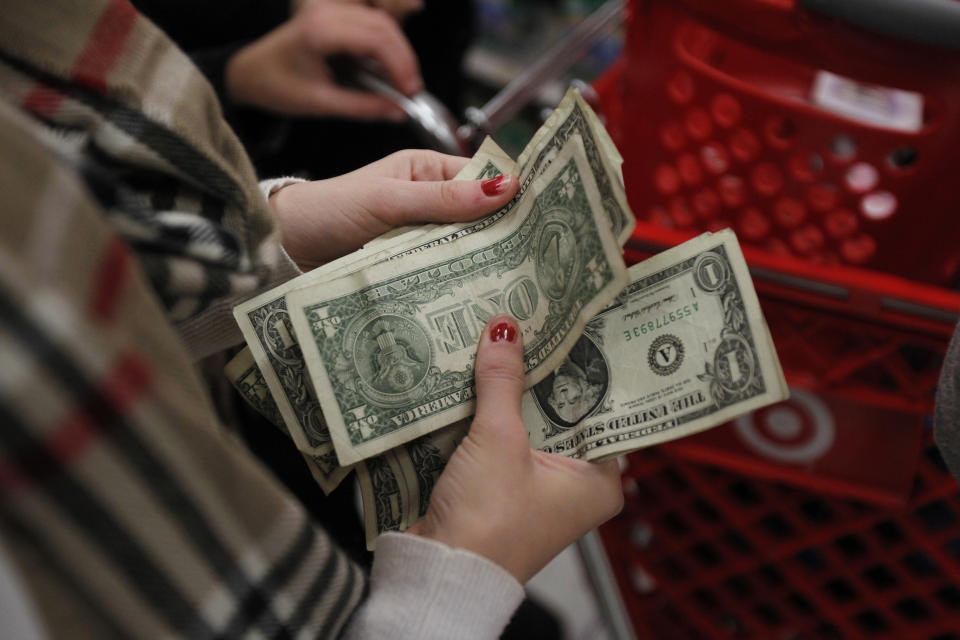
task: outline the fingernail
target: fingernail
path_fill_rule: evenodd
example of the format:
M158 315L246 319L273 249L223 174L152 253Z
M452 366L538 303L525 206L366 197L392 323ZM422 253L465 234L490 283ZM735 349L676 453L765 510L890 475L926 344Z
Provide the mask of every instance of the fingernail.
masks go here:
M500 322L492 327L490 331L491 342L498 342L502 341L515 342L517 335L517 331L515 326L507 322Z
M507 177L505 174L497 177L486 179L481 182L481 188L484 194L491 197L500 194L505 188L504 182Z

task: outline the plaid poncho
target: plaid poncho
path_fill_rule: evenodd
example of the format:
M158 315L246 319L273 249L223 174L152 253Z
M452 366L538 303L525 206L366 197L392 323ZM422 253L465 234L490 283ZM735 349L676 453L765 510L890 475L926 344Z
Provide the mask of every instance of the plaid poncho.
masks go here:
M242 148L222 118L210 86L165 37L125 2L40 2L27 0L5 3L0 16L0 404L0 541L13 559L48 631L55 637L202 637L336 635L360 600L364 586L362 574L309 521L301 507L218 425L191 360L219 349L238 338L228 311L235 300L293 272L278 246L267 207Z

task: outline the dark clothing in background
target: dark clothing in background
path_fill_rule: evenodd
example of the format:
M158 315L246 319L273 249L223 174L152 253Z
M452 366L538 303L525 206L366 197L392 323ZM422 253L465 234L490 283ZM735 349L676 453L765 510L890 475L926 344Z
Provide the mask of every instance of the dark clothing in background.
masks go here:
M250 42L286 20L289 15L289 3L285 0L187 0L133 0L132 4L164 30L171 39L187 52L214 48L240 42Z
M237 50L282 23L289 15L287 2L202 0L191 2L183 0L133 0L134 5L169 34L210 80L224 105L226 119L238 134L262 178L293 174L314 179L322 179L351 171L399 150L426 146L411 125L332 118L311 118L289 117L231 105L225 94L224 77L227 61ZM461 68L464 55L474 35L473 6L471 0L425 0L424 9L408 17L402 26L419 59L426 89L457 115L462 114L464 82Z
M950 343L943 365L937 391L934 424L934 434L936 443L951 473L960 481L960 326L958 326Z
M232 104L226 95L225 76L227 62L240 49L281 24L289 17L289 1L242 0L228 2L221 0L131 0L132 4L143 14L159 26L191 59L213 86L220 100L225 118L237 134L251 158L260 177L275 177L280 174L265 171L258 163L258 157L280 152L280 140L286 137L285 126L281 117L254 109L239 107Z

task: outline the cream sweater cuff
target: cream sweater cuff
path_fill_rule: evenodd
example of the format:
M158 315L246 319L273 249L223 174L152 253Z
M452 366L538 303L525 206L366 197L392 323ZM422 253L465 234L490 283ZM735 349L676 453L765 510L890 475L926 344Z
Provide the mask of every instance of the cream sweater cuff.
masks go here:
M355 614L348 630L347 638L438 639L460 638L473 640L498 638L524 596L524 589L509 573L494 563L472 552L451 548L441 543L410 534L386 533L379 537L371 577L369 598Z
M263 194L265 199L269 200L270 196L287 186L307 181L303 179L291 176L284 177L266 179L259 182L260 189Z
M259 187L265 199L269 202L269 198L278 191L292 184L306 182L306 180L296 177L288 176L263 180L259 182ZM286 279L277 281L282 282L291 277L295 277L303 273L286 251L282 244L280 244L280 251L282 255L282 265L278 272Z

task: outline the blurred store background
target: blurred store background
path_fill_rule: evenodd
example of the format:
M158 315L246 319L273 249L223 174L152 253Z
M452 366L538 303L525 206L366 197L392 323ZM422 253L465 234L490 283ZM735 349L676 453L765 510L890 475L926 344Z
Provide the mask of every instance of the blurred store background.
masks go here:
M582 61L550 83L494 138L516 154L573 77L592 83L608 127L623 156L627 195L639 223L626 252L631 263L706 231L733 228L741 241L793 398L699 435L628 455L624 475L625 511L599 530L615 589L597 588L595 558L583 563L580 549L564 555L532 583L531 592L559 613L568 638L636 637L657 640L743 639L771 640L960 640L960 493L931 437L935 390L946 347L960 314L960 194L952 178L960 130L960 4L954 0L724 0L630 0L626 24L604 36ZM546 48L602 3L585 1L527 2L475 0L477 33L465 57L468 105L480 105L535 61ZM611 619L620 610L633 628L625 632Z

